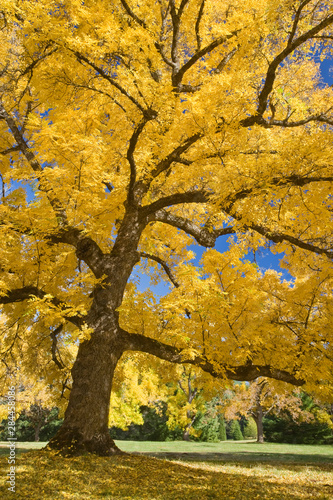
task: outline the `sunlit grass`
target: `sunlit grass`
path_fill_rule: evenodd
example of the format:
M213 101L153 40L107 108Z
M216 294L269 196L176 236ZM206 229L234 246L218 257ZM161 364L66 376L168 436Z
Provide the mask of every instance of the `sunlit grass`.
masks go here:
M274 453L271 451L271 462L256 460L256 453L252 462L239 459L235 460L237 447L239 451L245 446L260 447L263 455L273 449L272 445L257 445L250 443L228 443L134 443L133 446L150 453L165 452L165 445L168 452L191 453L190 462L185 462L183 456L175 454L176 461L167 461L144 455L129 455L107 458L92 456L85 456L68 459L60 458L53 453L36 450L17 454L16 485L15 494L7 490L6 476L9 467L6 456L1 456L0 498L55 500L70 499L100 499L121 500L127 499L158 500L197 499L250 500L255 499L280 500L315 499L328 500L333 498L333 447L325 447L327 460L315 464L314 456L322 456L321 447L301 447L304 456L308 455L309 463L301 463L305 460L284 463L274 461ZM216 460L207 451L221 453L221 448L229 454L229 459ZM293 448L285 445L277 445L277 455L285 454ZM132 443L118 442L123 447L130 448ZM300 451L295 449L293 457Z

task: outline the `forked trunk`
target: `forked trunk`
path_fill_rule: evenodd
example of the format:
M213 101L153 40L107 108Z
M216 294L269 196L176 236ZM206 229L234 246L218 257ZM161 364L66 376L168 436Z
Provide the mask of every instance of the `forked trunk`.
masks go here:
M78 455L86 452L95 453L102 456L108 456L117 453L121 453L110 436L108 429L109 408L112 383L115 368L122 352L116 340L116 334L112 335L108 332L95 332L91 339L80 344L77 357L72 370L73 384L63 424L57 433L48 444L47 449L53 449L60 450L63 455Z

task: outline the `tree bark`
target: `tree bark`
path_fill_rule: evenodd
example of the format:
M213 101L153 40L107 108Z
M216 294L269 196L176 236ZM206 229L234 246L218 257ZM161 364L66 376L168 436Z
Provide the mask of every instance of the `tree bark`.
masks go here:
M101 328L94 331L90 340L86 340L80 344L77 357L72 370L73 384L63 424L57 433L51 440L47 446L48 449L60 450L62 454L69 456L77 455L87 452L93 453L103 456L113 455L121 452L109 435L108 424L110 400L113 376L117 363L123 352L116 334L116 330Z
M256 415L253 416L254 419L257 427L257 442L260 443L264 443L263 424L263 413L261 405L259 404L256 410Z
M41 423L37 423L34 429L34 440L35 442L39 442L40 438L40 432L42 425Z

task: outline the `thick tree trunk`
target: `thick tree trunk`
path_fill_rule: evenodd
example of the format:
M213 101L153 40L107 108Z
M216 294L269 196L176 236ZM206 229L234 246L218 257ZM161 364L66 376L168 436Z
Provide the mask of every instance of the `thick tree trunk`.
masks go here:
M91 339L80 344L77 357L72 370L73 384L63 424L46 448L59 450L66 455L77 455L87 452L95 453L102 456L108 456L117 453L121 453L110 436L108 428L109 407L112 383L115 368L122 352L117 339L116 330L101 330L93 332Z

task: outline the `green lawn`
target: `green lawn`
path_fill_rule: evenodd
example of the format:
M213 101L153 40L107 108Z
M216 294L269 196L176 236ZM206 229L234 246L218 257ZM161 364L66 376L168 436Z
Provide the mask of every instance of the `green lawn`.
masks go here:
M252 442L190 443L182 442L139 442L117 441L118 446L125 451L133 454L108 458L87 456L65 459L50 452L37 451L47 443L17 443L16 480L16 494L8 491L6 481L8 467L6 443L0 443L1 461L0 499L8 498L36 500L88 499L131 500L254 500L291 500L308 499L333 500L333 446L318 446L271 444L259 444Z

